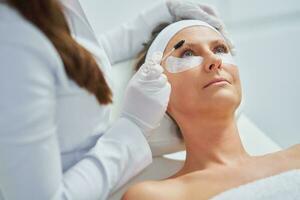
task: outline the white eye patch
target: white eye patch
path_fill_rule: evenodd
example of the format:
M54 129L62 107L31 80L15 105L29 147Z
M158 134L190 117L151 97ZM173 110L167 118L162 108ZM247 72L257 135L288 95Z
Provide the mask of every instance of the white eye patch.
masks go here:
M168 72L173 73L177 73L185 71L191 69L195 67L199 67L203 62L203 57L199 56L190 56L182 58L171 56L169 56L166 60L166 68ZM232 64L232 65L236 65L232 56L230 53L224 54L217 54L221 59L223 63Z
M166 69L171 73L177 73L185 71L195 67L199 65L203 62L203 58L200 56L192 56L181 58L176 57L172 56L169 56L166 60Z

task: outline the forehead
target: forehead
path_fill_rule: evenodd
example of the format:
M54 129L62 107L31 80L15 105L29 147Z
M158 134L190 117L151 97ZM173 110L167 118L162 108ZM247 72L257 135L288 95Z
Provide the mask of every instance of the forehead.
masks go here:
M168 43L166 48L164 52L166 53L167 52L172 49L175 44L181 40L185 40L188 43L196 43L200 45L203 44L209 43L213 41L219 40L223 40L224 42L224 39L220 34L208 27L204 26L191 26L193 27L188 27L181 30L174 35Z

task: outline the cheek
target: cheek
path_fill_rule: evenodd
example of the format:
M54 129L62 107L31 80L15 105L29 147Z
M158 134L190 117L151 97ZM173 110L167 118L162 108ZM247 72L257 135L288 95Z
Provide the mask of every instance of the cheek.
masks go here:
M190 108L188 107L193 107L194 101L198 98L197 96L198 92L194 90L196 89L195 85L197 84L196 82L196 78L192 75L188 75L188 73L182 73L171 76L168 76L169 81L172 87L170 99L169 104L170 107L178 109L184 109L188 110Z
M241 88L241 83L239 73L239 71L237 67L232 67L231 72L233 80L233 82L238 94L239 94L240 97L242 93Z
M234 66L230 66L232 67L226 67L225 70L230 78L230 80L232 84L232 86L229 92L229 94L236 104L240 104L242 96L242 92L240 79L239 72L238 68Z

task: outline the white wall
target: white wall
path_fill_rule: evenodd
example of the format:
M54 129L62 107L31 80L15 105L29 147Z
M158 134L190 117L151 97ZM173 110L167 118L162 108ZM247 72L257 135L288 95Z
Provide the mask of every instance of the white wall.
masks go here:
M285 1L277 0L267 0L261 1L257 0L247 1L237 1L231 0L230 5L228 23L229 27L237 46L239 52L237 58L240 65L240 72L243 85L245 101L245 112L253 121L276 141L281 146L286 147L300 142L300 132L298 128L300 108L299 104L300 100L300 64L299 60L300 54L300 37L300 2L295 0L289 0Z
M216 6L227 25L238 50L237 60L239 64L240 71L243 87L245 103L245 113L262 129L279 144L283 147L286 147L296 143L300 143L300 132L298 128L300 109L300 60L300 1L296 0L253 0L249 1L233 0L207 0L199 2L209 2ZM97 33L105 31L118 25L132 18L141 10L152 4L155 0L112 0L108 1L100 0L81 0L83 6L87 13L92 25Z

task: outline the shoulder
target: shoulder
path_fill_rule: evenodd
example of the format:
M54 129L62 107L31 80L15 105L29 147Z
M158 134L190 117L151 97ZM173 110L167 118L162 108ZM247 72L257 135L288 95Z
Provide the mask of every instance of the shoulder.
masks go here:
M122 200L148 200L173 199L177 199L179 195L177 192L179 191L175 188L178 188L177 184L171 184L169 180L165 181L153 181L143 182L135 185L129 188L129 189L123 196Z
M284 164L284 162L292 169L300 169L300 144L296 144L282 151L278 152L278 153L281 157L283 161Z
M123 196L122 200L150 200L159 199L161 194L160 195L160 191L157 189L158 185L157 182L147 181L149 182L143 182L135 185L129 188L125 194Z
M31 23L23 18L17 11L13 9L8 6L0 4L1 15L0 24L0 30L1 34L0 41L0 49L2 53L7 53L5 52L12 53L9 51L16 52L10 56L17 54L22 54L21 59L27 56L36 58L42 61L46 61L49 66L54 67L58 65L62 64L60 57L56 50L48 38L36 27ZM18 61L15 59L11 59L11 62Z
M2 87L9 86L11 90L1 90L10 93L10 91L14 91L16 97L16 91L28 92L32 95L37 94L32 91L49 91L52 95L56 86L57 76L59 68L63 69L63 65L59 56L52 44L41 31L26 20L13 9L7 6L0 4L0 31L1 35L0 40L0 55L1 65L0 82Z
M296 161L297 161L299 167L300 169L300 144L296 144L289 148L287 150L288 153L290 158Z

